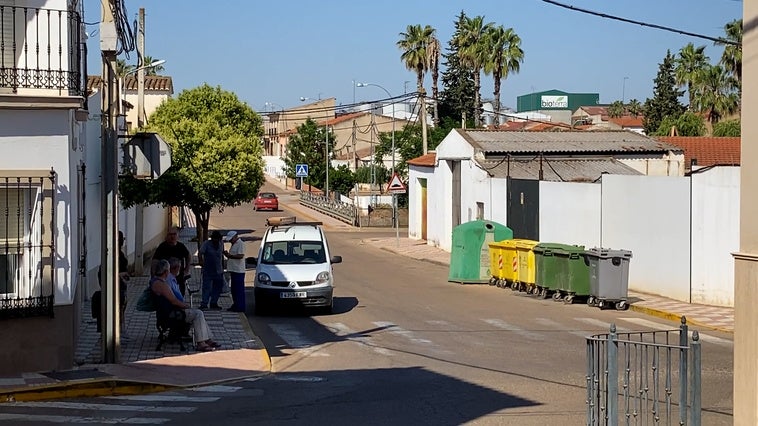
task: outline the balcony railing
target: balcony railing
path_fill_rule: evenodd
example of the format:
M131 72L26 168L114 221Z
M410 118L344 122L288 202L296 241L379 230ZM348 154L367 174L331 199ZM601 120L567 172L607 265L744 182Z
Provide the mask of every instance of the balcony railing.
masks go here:
M85 79L86 44L83 39L82 19L79 12L17 6L0 5L0 94L18 94L34 96L85 96Z

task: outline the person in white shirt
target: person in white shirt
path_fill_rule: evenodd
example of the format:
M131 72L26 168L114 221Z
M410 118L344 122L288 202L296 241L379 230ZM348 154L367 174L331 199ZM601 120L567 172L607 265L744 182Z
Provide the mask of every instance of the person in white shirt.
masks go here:
M223 254L227 259L227 270L230 275L230 287L233 305L227 310L237 312L245 312L245 246L243 242L236 231L229 231L224 239L232 244L229 250L224 250Z

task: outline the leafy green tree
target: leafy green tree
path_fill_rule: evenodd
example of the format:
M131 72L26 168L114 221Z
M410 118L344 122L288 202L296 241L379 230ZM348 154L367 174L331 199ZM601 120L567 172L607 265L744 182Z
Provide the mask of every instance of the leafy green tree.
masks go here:
M738 83L736 79L727 72L725 68L720 65L713 65L706 68L702 71L696 83L694 101L693 105L696 111L706 114L709 122L716 123L722 118L738 111L740 101L737 87Z
M134 69L134 65L128 65L124 59L117 59L116 64L116 68L115 72L118 77L123 77L128 73Z
M678 56L675 60L675 79L679 88L686 87L689 99L689 106L691 109L694 105L694 84L699 78L704 69L709 66L709 59L705 52L705 46L695 47L693 43L689 43L679 50Z
M507 78L510 74L519 72L520 66L524 59L524 52L521 46L521 39L511 27L506 29L501 25L497 26L490 26L485 34L483 42L486 46L485 48L489 55L483 67L485 74L492 75L494 82L494 93L495 102L494 109L496 114L500 113L501 108L500 93L502 80Z
M713 124L713 136L718 137L737 137L741 136L741 120L726 120Z
M631 99L626 106L626 109L629 113L630 114L635 117L639 116L643 111L643 107L641 103L636 99Z
M645 102L643 109L644 114L643 123L644 129L646 134L652 134L656 132L660 126L662 120L668 116L677 117L683 112L684 108L679 101L679 97L684 93L677 89L674 71L674 62L676 58L668 51L662 63L659 64L659 69L656 77L654 80L654 93L653 98L648 98Z
M623 116L625 112L625 107L622 101L617 100L611 103L607 109L608 116L612 118L617 118Z
M476 111L474 74L472 70L462 65L459 55L459 42L461 38L461 29L466 17L462 10L455 25L455 31L448 42L447 53L443 54L445 69L442 74L443 91L440 96L439 105L440 114L442 118L449 118L460 124L465 116L467 125L471 127Z
M325 127L318 125L313 119L309 118L297 128L297 133L291 136L287 145L287 152L284 159L285 165L284 169L288 177L295 178L297 164L307 164L309 168L308 172L308 176L305 180L306 184L319 188L325 188L326 176L326 152L325 145L327 136ZM329 146L336 146L336 141L333 134L330 130L328 137L329 139ZM334 170L330 168L330 173Z
M356 182L354 173L349 169L347 165L341 165L338 167L330 170L330 189L340 193L340 194L347 195L353 190Z
M737 43L737 45L732 44L716 43L718 45L723 45L724 47L720 63L727 71L736 77L739 86L741 87L742 53L743 19L737 19L726 24L724 28L727 40Z
M238 205L252 200L263 183L263 169L261 139L263 132L262 119L233 93L205 84L198 87L182 91L176 98L170 98L159 106L151 116L148 130L156 132L170 144L172 151L172 165L167 172L154 181L141 181L127 174L120 178L120 199L125 207L143 203L187 207L194 213L198 226L198 242L207 239L211 210Z
M668 116L663 119L654 135L661 136L668 136L671 132L672 128L676 128L676 134L679 136L704 136L706 133L706 127L703 117L691 111L687 111L677 116L679 117Z
M482 112L481 97L481 72L488 59L490 52L487 51L487 45L485 42L485 35L494 24L490 22L485 24L483 16L478 16L471 18L466 16L461 26L459 37L457 41L459 48L458 52L461 63L466 67L472 71L474 78L474 92L475 98L474 102L476 110L474 117L474 121L475 127L479 127Z
M402 177L407 178L407 166L406 161L423 155L423 151L421 137L421 127L419 124L405 125L402 131L396 132L395 141L395 145L398 156L396 160L395 171ZM453 119L449 118L444 118L439 126L429 129L428 140L428 149L432 151L443 140L452 129L458 127L458 123ZM375 157L380 159L387 155L391 155L391 132L380 133L380 141L375 151Z
M359 167L355 173L355 181L358 183L370 183L374 182L380 184L388 182L390 177L389 170L386 169L382 163L374 162L372 164Z

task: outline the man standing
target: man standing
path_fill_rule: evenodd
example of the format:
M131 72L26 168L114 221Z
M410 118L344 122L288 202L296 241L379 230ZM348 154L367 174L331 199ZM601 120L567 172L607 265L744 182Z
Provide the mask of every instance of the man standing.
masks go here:
M185 294L187 278L191 259L189 251L185 245L178 241L178 228L172 227L167 234L165 241L158 246L153 256L153 261L158 260L168 260L173 257L179 259L182 263L179 273L176 278L179 285L179 289L182 295Z
M227 264L227 269L230 274L231 286L231 293L233 305L227 310L237 312L245 312L245 259L245 247L244 243L239 237L236 231L229 231L224 239L230 242L231 246L229 250L224 250L223 254L228 259Z
M223 270L223 250L222 235L218 230L214 230L211 234L210 240L203 242L199 249L198 256L202 269L202 296L200 309L208 309L219 310L222 308L218 304L218 300L222 291L224 283Z

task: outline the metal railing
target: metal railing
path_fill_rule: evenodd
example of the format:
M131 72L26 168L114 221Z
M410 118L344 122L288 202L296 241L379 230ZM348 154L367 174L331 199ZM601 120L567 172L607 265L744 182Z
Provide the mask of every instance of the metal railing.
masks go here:
M84 79L86 54L86 44L83 40L82 18L78 12L70 10L57 10L29 7L0 5L0 94L8 91L14 94L18 93L18 89L42 89L55 90L70 96L84 96L86 88Z
M617 332L615 324L611 325L610 332L587 337L587 425L639 425L656 424L701 425L701 349L698 332L694 331L690 341L686 319L682 316L680 328L664 331L636 332Z
M54 268L56 257L55 244L55 199L56 173L51 171L48 176L28 177L0 177L0 318L40 316L53 316L55 280Z
M300 191L300 204L308 207L335 218L351 225L356 224L357 209L353 204L329 199L323 195L319 195L306 191Z

